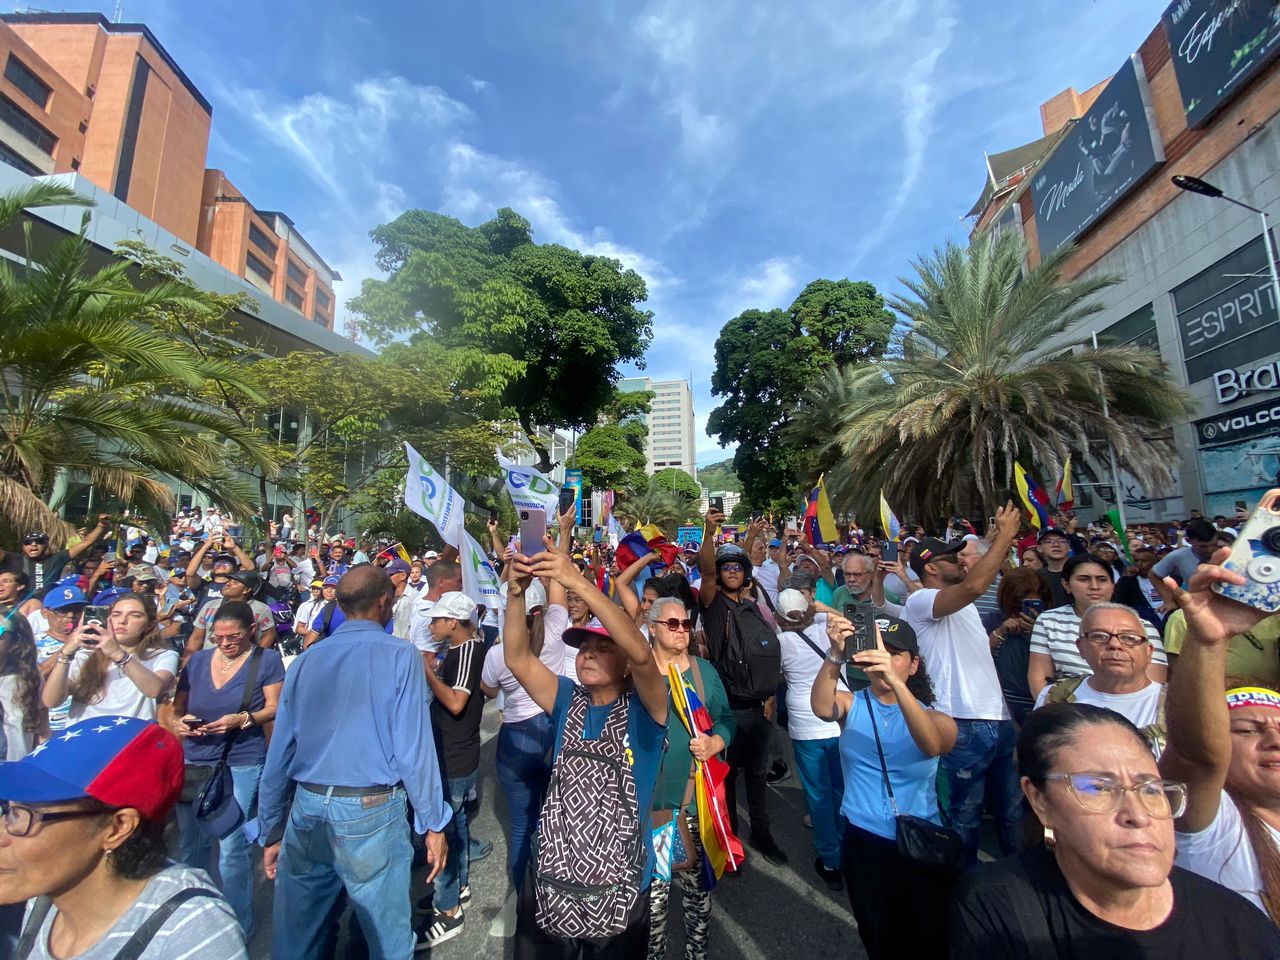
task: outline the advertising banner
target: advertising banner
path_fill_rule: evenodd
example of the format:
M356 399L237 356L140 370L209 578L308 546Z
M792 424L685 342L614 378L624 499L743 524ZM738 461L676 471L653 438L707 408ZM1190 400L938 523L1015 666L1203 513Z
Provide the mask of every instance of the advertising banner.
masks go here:
M518 465L505 457L501 452L497 450L496 457L509 495L517 511L542 509L550 518L555 516L559 492L559 487L534 467Z
M676 543L682 547L690 543L700 544L702 539L702 533L703 531L701 526L680 526L677 531Z
M1119 69L1087 113L1035 171L1032 189L1039 249L1042 257L1078 236L1165 159L1150 113L1146 78L1137 56L1131 56Z
M583 499L584 480L581 469L569 468L565 470L565 486L575 490L575 524L581 526L584 522Z
M1162 18L1166 30L1176 77L1188 126L1197 127L1202 125L1280 51L1280 7L1273 3L1247 0L1175 0L1166 10Z

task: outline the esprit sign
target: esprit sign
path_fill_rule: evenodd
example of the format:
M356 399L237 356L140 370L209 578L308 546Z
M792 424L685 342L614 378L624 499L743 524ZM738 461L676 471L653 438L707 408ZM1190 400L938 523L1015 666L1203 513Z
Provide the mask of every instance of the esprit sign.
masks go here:
M1274 390L1280 387L1280 361L1274 361L1254 367L1239 370L1233 369L1218 370L1213 376L1216 398L1220 404L1231 403L1248 395L1250 391L1265 391Z

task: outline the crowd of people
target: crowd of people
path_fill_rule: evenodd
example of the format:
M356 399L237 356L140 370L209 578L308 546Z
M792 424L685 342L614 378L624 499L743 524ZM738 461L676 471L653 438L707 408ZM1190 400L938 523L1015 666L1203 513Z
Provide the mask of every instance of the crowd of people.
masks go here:
M849 523L836 544L814 546L797 526L754 517L737 538L722 536L723 513L708 511L700 541L621 560L606 540L576 539L571 510L542 543L507 542L493 519L488 534L502 594L496 607L467 594L456 548L423 550L303 529L285 512L257 543L217 509L183 510L162 537L105 516L59 551L38 531L0 558L0 957L93 957L242 957L258 926L269 926L273 958L332 957L348 906L347 938L375 957L404 958L451 940L465 929L473 865L494 847L472 829L481 797L481 726L486 709L501 713L494 772L505 801L506 879L516 897L515 957L664 957L678 940L687 960L708 956L717 882L755 868L812 860L813 883L847 897L861 947L873 960L902 954L928 957L1280 956L1280 619L1214 592L1245 577L1223 566L1244 516L1117 529L1060 514L1038 530L1010 503L977 528L962 517L885 542ZM713 866L696 785L717 758L728 767L719 800L746 853ZM771 784L794 775L801 785L812 850L783 849ZM272 917L254 915L260 883L275 883ZM414 897L414 865L425 864L430 893ZM680 705L696 691L697 719L686 725ZM678 885L683 936L669 922Z

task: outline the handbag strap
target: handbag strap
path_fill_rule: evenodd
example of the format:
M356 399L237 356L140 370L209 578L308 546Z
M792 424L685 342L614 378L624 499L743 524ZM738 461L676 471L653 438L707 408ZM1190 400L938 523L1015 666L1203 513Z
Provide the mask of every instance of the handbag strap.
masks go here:
M800 637L820 659L826 662L827 657L815 643L802 630L789 631ZM848 684L842 673L837 672L837 682L842 683L849 689Z
M177 892L153 911L115 955L113 960L138 960L164 924L181 905L197 897L206 896L217 899L220 895L209 889L196 887L192 887Z
M863 692L866 702L877 750L882 775L891 809L895 818L899 816L899 813L887 770L887 766L881 740L879 736L876 718L868 690L864 688Z
M237 713L246 712L254 696L256 680L264 649L255 645L249 656L249 661L245 668L245 690ZM232 748L242 732L243 728L237 728L230 733L225 742L219 764L226 764Z
M51 908L52 902L48 896L40 896L35 899L33 905L14 955L14 960L27 960L34 946L36 939Z

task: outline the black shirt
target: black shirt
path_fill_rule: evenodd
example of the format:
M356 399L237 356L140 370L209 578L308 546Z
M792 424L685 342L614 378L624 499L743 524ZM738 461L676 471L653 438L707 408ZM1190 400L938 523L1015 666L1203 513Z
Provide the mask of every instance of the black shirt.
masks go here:
M433 699L430 706L432 722L443 779L451 779L468 776L478 769L480 753L480 727L485 696L480 690L480 680L486 652L478 639L473 638L460 645L448 647L440 672L442 682L453 689L467 691L469 698L462 712L456 715L443 706L438 699Z
M724 591L718 588L710 604L702 608L702 622L710 661L717 669L724 681L730 705L735 708L745 708L758 706L765 701L757 698L739 696L732 687L731 677L735 675L726 665L728 635L732 609L736 608L740 616L754 617L768 628L755 600L747 595L740 601L731 600Z
M26 571L30 579L29 588L37 598L42 598L53 587L70 561L70 551L63 550L48 555L38 560L23 556Z
M1046 567L1037 571L1049 588L1052 596L1051 602L1045 606L1050 609L1068 605L1073 602L1066 588L1062 573L1051 571Z
M978 866L961 880L952 899L950 925L950 960L1143 960L1231 958L1280 958L1280 932L1259 909L1223 886L1175 866L1170 875L1174 899L1173 911L1163 924L1151 930L1137 931L1115 926L1089 913L1072 895L1052 853L1042 847L993 863Z

